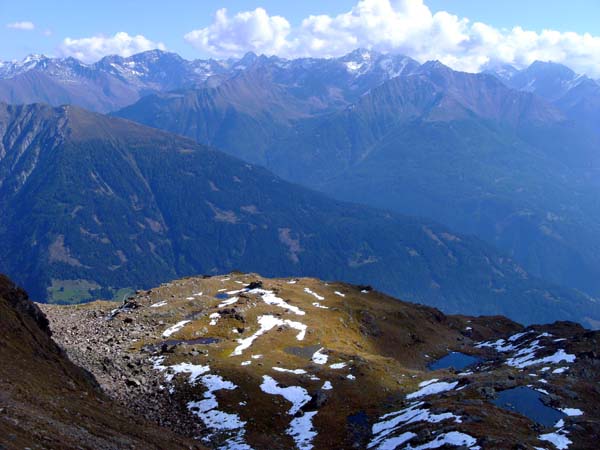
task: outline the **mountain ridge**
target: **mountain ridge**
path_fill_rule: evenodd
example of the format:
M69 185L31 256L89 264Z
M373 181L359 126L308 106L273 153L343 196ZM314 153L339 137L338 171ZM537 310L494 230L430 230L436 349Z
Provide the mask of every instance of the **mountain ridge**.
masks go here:
M466 234L474 234L504 251L537 276L596 295L600 290L596 250L600 245L596 238L599 218L594 198L596 175L600 162L597 150L599 135L560 106L533 93L510 88L489 74L470 74L453 71L438 62L430 62L375 86L352 103L334 111L283 123L256 115L251 117L237 104L206 90L192 90L178 94L191 99L200 96L217 99L228 113L228 120L221 120L212 108L207 115L200 104L188 108L186 102L164 96L151 96L114 114L214 145L245 160L260 163L284 178L316 189L341 200L354 201L406 214L432 218ZM260 105L268 111L268 107L259 96L247 105ZM286 87L272 78L273 85L279 89ZM588 105L594 105L582 94ZM224 83L236 83L235 78Z
M2 142L10 143L0 159L0 200L6 213L0 220L2 269L18 279L40 300L50 298L56 301L122 296L125 288L136 290L181 275L238 269L260 271L267 275L318 275L328 279L342 279L376 286L410 300L431 303L448 311L503 312L528 322L549 320L563 315L578 320L596 320L596 302L576 292L554 287L529 276L521 267L474 238L457 235L429 221L424 221L352 204L336 202L299 186L287 183L264 170L178 136L72 107L54 108L38 105L27 107L3 106L1 116L15 117L19 126L5 125Z

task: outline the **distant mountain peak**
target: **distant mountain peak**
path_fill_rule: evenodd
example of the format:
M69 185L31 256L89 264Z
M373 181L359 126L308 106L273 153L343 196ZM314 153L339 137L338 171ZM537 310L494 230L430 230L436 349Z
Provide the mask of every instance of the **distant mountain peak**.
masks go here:
M369 60L374 59L380 56L381 54L373 50L365 48L358 48L340 58L342 60Z
M249 64L254 63L258 58L259 60L259 55L251 51L248 51L243 57L239 59L238 63Z
M439 71L449 72L453 72L453 70L438 60L431 60L426 62L420 67L420 71L425 73L433 71L441 72Z
M501 64L487 63L483 68L482 73L490 74L498 78L503 81L510 80L513 76L519 72L519 69L512 65L508 64Z
M538 74L542 73L547 76L558 77L556 76L572 78L577 75L573 70L566 66L562 64L550 61L545 61L535 60L529 67L524 70L524 72L532 72Z

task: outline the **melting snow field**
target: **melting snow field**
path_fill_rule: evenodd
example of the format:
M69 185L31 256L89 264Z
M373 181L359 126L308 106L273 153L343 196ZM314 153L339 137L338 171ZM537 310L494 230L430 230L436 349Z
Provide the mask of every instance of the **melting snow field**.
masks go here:
M232 305L238 302L239 298L240 297L233 297L231 298L226 300L222 302L218 305L218 308L221 308Z
M310 450L313 448L312 441L317 434L313 427L312 420L317 413L317 411L310 412L306 412L301 416L292 420L289 427L286 431L294 440L299 450Z
M299 331L296 337L299 340L303 340L307 329L306 325L298 322L287 320L283 320L271 315L263 315L258 318L258 322L261 328L248 338L239 339L236 341L240 344L233 351L232 356L238 356L242 354L244 350L248 349L257 338L277 326L287 326L295 329Z
M319 300L325 300L325 297L322 296L314 292L308 288L304 288L304 292L305 292L308 294L313 296Z
M571 417L575 416L579 416L583 415L583 411L579 409L575 408L559 408L559 410L568 416L572 416Z
M179 322L171 327L165 330L162 335L165 338L169 337L180 330L188 323L190 323L190 320L185 320Z
M307 314L304 311L297 307L289 304L284 300L278 297L271 291L260 289L253 289L248 293L261 295L263 301L267 304L283 308L297 315L303 315Z
M540 435L539 438L541 440L550 442L559 450L565 450L569 447L572 442L566 435L567 433L566 431L561 429L556 432L548 433Z
M210 369L209 365L194 365L187 362L169 366L164 365L165 357L151 358L154 369L161 372L166 372L164 376L166 382L171 383L177 374L190 374L188 382L192 387L200 381L206 389L202 400L188 402L187 406L191 413L199 417L212 433L212 437L217 432L226 432L224 445L218 448L241 450L252 450L244 441L245 429L246 422L242 421L237 414L220 411L218 402L214 392L221 390L233 390L237 388L235 384L215 374L209 374ZM169 392L174 394L174 388L170 387Z
M170 383L177 374L185 373L190 374L189 381L190 385L194 385L200 376L206 373L210 370L209 366L201 365L194 365L190 363L181 363L170 366L164 366L163 364L166 357L159 357L150 359L153 363L153 368L158 371L167 372L165 375L165 380Z
M407 395L406 398L408 399L412 399L430 395L436 394L454 389L458 384L458 382L440 382L436 379L432 379L434 380L425 381L419 384L420 389L417 391Z
M464 446L474 450L481 448L475 444L477 442L475 438L467 434L455 431L445 433L438 436L433 440L417 447L407 446L405 450L417 450L434 449L442 447L445 445L450 445L456 447Z
M515 352L511 357L506 360L507 365L521 369L535 365L556 364L563 362L568 363L573 363L576 359L575 355L569 354L562 349L557 350L554 354L539 358L536 358L538 351L545 349L540 343L540 338L549 338L553 336L548 333L543 333L539 335L534 339L530 341L526 340L518 344L516 342L533 332L521 332L510 337L506 340L502 339L492 342L482 342L476 345L479 348L492 348L501 353ZM552 373L563 373L557 371Z
M433 414L427 408L423 408L424 402L417 402L402 410L387 414L381 417L379 422L375 423L372 427L372 433L374 437L367 448L377 447L379 449L390 449L397 448L393 445L398 445L398 437L388 437L393 433L401 430L401 428L409 424L420 422L438 423L445 420L454 420L455 423L461 423L460 417L448 412L440 414ZM416 436L413 432L409 438L406 433L402 435L405 439L402 443Z
M435 378L419 383L417 390L406 395L406 402L401 409L381 416L371 427L371 440L366 447L370 449L397 449L416 450L435 449L448 446L480 449L475 437L452 429L467 419L444 409L433 407L428 396L465 388L465 381L442 381ZM252 450L246 442L246 422L237 414L220 410L216 392L237 390L238 386L216 374L211 374L209 365L197 365L185 362L169 366L164 364L166 357L153 357L154 369L164 373L164 379L170 386L169 392L173 393L177 384L172 382L178 374L190 385L205 388L199 400L186 402L189 411L202 420L210 434L209 439L211 443L219 442L219 449ZM506 338L476 344L480 348L490 348L504 354L504 363L519 370L538 365L541 367L529 369L524 374L531 372L531 389L549 395L547 391L534 386L548 382L542 378L567 371L576 358L561 348L551 351L545 345L553 335L526 331ZM304 411L312 398L306 388L288 384L307 380L320 381L322 392L334 389L330 381L322 381L314 374L308 373L306 369L280 367L271 363L272 375L285 379L285 385L268 375L262 375L261 392L282 397L291 404L287 412L290 421L285 433L295 441L295 449L312 450L317 432L312 422L319 411ZM308 327L300 322L280 318L307 315L302 309L279 297L272 291L259 288L250 290L246 288L226 292L230 299L224 293L218 308L228 307L240 301L239 293L244 292L257 295L254 305L262 299L265 304L285 310L275 315L268 314L257 317L258 329L248 337L238 339L231 356L241 356L262 335L276 328L295 329L297 341L304 340ZM553 427L552 432L539 435L539 439L560 450L567 449L571 443L564 425L569 416L579 416L585 413L578 408L558 408L564 415ZM322 366L316 370L340 370L349 367L347 362L327 363L336 357L317 345L309 347L305 358L310 357L312 363ZM164 330L162 337L169 337L184 328L191 320L184 320ZM326 298L305 287L304 292L319 301L309 300L315 308L329 309L320 303ZM357 378L344 369L336 378L340 384ZM249 366L262 355L248 355L239 361L240 366ZM216 325L221 317L217 311L209 315L211 325ZM150 306L157 308L167 305L167 301L161 301ZM342 292L333 291L337 297L346 297ZM457 377L472 374L472 372L461 372ZM432 433L422 434L422 426ZM443 423L437 428L429 424ZM299 375L294 377L279 374Z
M155 303L150 306L150 307L154 308L158 308L167 305L167 301L162 301Z
M439 435L427 443L414 447L407 443L418 436L414 432L404 430L406 426L417 423L439 423L447 420L453 423L462 423L461 417L450 412L435 413L431 411L425 401L415 401L403 409L383 415L371 428L373 438L366 448L375 448L379 450L392 450L397 448L412 449L432 449L442 447L446 445L463 446L473 450L480 449L475 438L469 435L456 431L447 432ZM414 399L447 391L456 388L459 382L442 382L437 379L432 379L419 383L420 390L407 395L406 399Z
M294 415L307 403L312 399L304 388L297 386L280 387L275 379L267 375L263 375L263 382L260 387L262 391L268 394L282 396L292 404L291 409L287 412L291 415Z
M238 415L226 413L217 409L219 405L214 392L221 390L233 390L238 387L231 382L224 380L221 376L213 374L209 374L202 377L201 381L207 389L204 395L204 399L199 401L188 402L188 408L193 413L202 419L206 426L215 430L236 430L244 427L245 422L241 421Z
M321 348L315 352L312 356L311 360L316 364L322 365L327 363L328 359L328 355L320 352L324 349L322 348Z
M306 390L299 386L293 386L281 387L274 379L267 375L263 375L263 382L260 387L263 392L272 395L279 395L283 397L292 404L288 414L294 416L298 414L303 406L307 404L311 399ZM317 434L313 427L312 420L318 411L305 412L300 416L294 418L285 432L293 438L298 448L302 450L310 450L313 448L312 441Z
M533 341L532 346L520 350L514 357L507 360L507 364L517 368L523 368L540 364L557 364L561 362L571 363L575 361L576 355L568 354L562 349L557 350L554 354L542 358L534 359L536 350L542 348L536 345L540 341Z
M568 449L572 441L567 437L568 431L563 428L565 424L563 418L554 425L557 431L540 435L539 438L541 440L550 442L559 450L564 450ZM560 410L568 416L578 416L584 413L578 409L565 408Z
M209 324L211 326L215 326L220 318L221 317L219 313L216 312L211 314L210 315L209 317L211 320Z
M336 370L344 368L347 364L343 362L339 363L337 363L330 365L330 368Z
M279 367L273 367L273 370L284 373L290 373L299 375L308 373L305 370L301 369L287 369Z

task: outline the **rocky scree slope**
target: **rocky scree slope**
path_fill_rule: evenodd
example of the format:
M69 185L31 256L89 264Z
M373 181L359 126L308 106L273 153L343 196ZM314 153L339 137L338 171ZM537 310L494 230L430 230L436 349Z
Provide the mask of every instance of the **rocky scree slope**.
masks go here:
M104 449L127 448L152 449L179 448L183 449L200 448L199 444L145 421L127 409L119 406L106 395L89 372L73 364L51 338L48 320L36 305L30 301L26 293L0 274L0 328L2 335L0 346L0 449Z
M58 340L72 358L94 373L104 388L123 404L179 430L184 422L197 423L197 427L184 427L190 435L212 447L225 449L436 448L505 448L542 449L592 448L598 440L600 361L597 351L600 335L568 322L525 328L503 317L446 316L436 309L397 301L365 286L321 282L315 279L267 279L254 274L231 273L225 276L186 278L138 293L121 305L99 302L75 306L43 305ZM548 423L492 403L516 388L536 395L537 408L551 411L557 418ZM429 370L429 364L453 351L479 358L475 365L459 370L447 368Z
M562 318L580 321L600 319L600 306L577 292L558 288L529 276L521 267L477 239L455 234L431 222L328 199L322 195L283 181L269 172L183 138L117 118L107 117L73 107L54 108L42 105L16 106L0 105L0 233L0 268L26 287L34 299L43 301L72 302L124 296L125 289L146 288L179 276L201 273L217 273L235 270L256 271L272 276L308 275L368 284L411 301L431 304L448 312L503 314L528 323Z

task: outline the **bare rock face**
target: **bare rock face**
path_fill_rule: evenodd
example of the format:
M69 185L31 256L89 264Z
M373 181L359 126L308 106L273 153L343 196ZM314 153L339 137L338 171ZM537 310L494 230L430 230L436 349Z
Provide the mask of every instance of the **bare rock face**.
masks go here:
M6 300L9 305L21 314L28 317L34 321L37 325L46 335L50 337L51 333L48 320L44 314L35 303L32 302L25 291L17 286L4 275L0 274L0 297Z
M433 308L402 302L370 289L339 283L325 283L315 279L270 279L238 272L223 276L188 278L167 283L148 291L138 292L124 304L136 304L136 308L117 307L113 303L99 302L71 307L44 305L56 337L72 359L93 372L108 395L127 408L213 448L264 449L399 448L425 446L472 449L481 448L548 448L550 439L570 440L573 448L592 448L599 436L595 424L598 419L600 368L597 355L600 333L587 331L573 322L525 327L502 317L448 316ZM537 400L533 413L511 397L512 392L521 392Z

